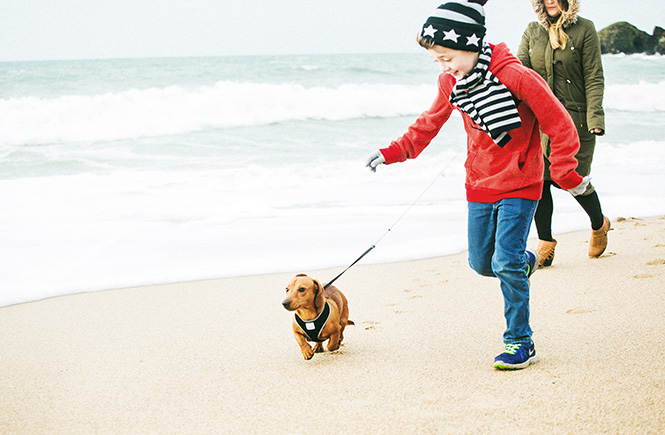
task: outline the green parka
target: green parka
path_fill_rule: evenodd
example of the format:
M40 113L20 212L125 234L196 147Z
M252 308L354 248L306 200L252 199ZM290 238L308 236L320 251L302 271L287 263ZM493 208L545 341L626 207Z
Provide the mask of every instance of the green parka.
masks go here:
M541 0L531 0L538 18L537 22L530 23L524 32L517 56L524 65L534 70L545 79L555 95L567 109L576 125L581 143L580 153L576 156L579 162L578 173L583 176L589 173L595 145L595 136L588 131L597 128L605 132L604 113L602 105L604 89L604 80L599 39L593 22L578 16L579 4L577 0L568 0L569 8L564 13L564 31L569 36L565 49L553 49L550 43L547 29L549 18ZM544 142L545 156L550 155Z

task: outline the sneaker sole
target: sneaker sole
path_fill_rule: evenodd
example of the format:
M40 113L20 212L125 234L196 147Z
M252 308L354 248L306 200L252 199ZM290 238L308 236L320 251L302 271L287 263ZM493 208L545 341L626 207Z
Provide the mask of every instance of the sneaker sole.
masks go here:
M523 369L529 366L529 365L537 363L539 360L537 355L534 355L523 363L517 364L511 364L500 361L495 362L493 368L501 370L516 370Z
M540 258L540 257L537 251L533 250L531 251L535 258L533 270L530 270L528 276L529 279L535 272L539 268Z

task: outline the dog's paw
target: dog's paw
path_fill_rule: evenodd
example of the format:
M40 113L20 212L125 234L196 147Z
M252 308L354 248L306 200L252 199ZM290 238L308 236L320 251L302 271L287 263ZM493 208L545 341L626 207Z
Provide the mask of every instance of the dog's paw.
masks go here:
M309 347L304 347L300 349L305 360L310 360L314 355L314 351Z

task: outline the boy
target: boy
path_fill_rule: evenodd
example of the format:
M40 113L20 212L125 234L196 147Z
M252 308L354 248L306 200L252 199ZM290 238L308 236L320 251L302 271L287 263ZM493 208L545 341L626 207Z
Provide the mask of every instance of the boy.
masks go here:
M539 75L522 66L503 43L494 46L483 41L485 34L484 0L453 0L441 5L422 27L418 42L440 66L443 73L438 78L438 94L430 109L421 115L402 137L372 155L366 165L374 172L379 164L390 164L417 157L437 134L454 109L461 111L467 136L466 187L468 206L468 243L470 267L481 275L498 277L504 299L507 328L504 334L505 351L495 358L494 367L498 369L522 369L537 361L529 320L529 278L538 266L537 253L526 249L526 241L536 206L542 191L544 167L539 129L543 130L552 141L551 174L557 183L575 195L584 192L589 180L575 173L577 163L574 157L580 145L572 119Z

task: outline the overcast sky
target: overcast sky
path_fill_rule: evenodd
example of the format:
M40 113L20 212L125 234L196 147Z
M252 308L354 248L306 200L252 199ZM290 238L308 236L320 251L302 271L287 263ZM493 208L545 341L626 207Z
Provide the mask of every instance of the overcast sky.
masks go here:
M62 59L278 54L415 52L421 50L413 40L427 17L442 1L352 0L321 1L311 0L1 0L0 5L0 61ZM617 21L626 21L651 34L655 25L665 26L665 0L581 0L581 15L594 21L598 30ZM526 24L535 19L529 0L489 0L486 9L489 42L507 42L512 51L516 50Z

